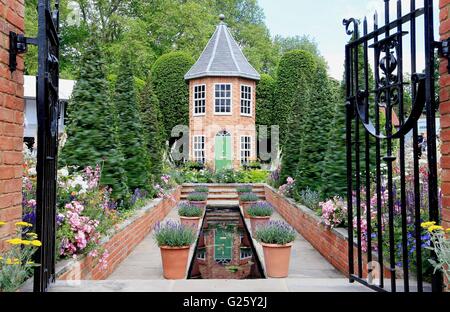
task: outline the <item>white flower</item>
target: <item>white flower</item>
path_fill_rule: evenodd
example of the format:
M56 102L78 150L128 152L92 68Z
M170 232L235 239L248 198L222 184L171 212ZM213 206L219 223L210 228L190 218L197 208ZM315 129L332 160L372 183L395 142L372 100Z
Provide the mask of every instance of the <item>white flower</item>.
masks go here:
M68 167L65 167L63 168L58 171L58 175L62 177L68 177L69 173L68 169L66 168Z
M37 173L36 168L32 167L33 168L29 168L28 171L28 175L33 176L37 175Z

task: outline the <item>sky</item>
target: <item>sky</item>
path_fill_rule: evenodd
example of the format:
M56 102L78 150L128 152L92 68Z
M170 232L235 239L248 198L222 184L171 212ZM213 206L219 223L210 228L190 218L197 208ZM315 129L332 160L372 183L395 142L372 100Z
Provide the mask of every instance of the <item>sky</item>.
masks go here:
M343 76L344 66L344 47L349 38L345 32L345 28L342 24L342 19L353 17L361 19L365 16L368 16L369 26L369 32L373 27L373 14L377 10L380 16L379 26L383 26L384 6L384 0L258 0L259 5L265 10L266 22L272 36L279 35L285 36L308 35L315 40L318 44L319 49L327 61L329 66L329 74L334 78L341 80ZM436 35L435 40L438 40L438 21L439 17L438 6L438 0L433 0L434 4L435 18L435 31ZM410 0L401 0L404 12L410 11ZM396 16L396 0L391 0L391 17ZM421 51L420 46L423 42L421 30L418 30L418 51ZM418 68L423 66L422 55L418 55ZM423 0L416 0L416 7L423 7ZM411 63L406 52L404 61Z

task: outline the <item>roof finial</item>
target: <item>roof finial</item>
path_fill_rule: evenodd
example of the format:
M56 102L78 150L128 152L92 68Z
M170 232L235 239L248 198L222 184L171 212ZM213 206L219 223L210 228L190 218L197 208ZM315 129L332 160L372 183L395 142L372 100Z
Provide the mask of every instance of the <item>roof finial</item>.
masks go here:
M225 19L225 15L224 14L220 14L219 17L220 21L223 23Z

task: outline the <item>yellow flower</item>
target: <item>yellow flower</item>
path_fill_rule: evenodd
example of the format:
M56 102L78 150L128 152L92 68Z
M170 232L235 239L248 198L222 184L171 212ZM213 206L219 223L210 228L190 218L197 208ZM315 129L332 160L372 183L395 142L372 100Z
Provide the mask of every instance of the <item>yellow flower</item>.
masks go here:
M6 264L9 265L17 265L21 263L19 259L17 258L12 258L14 259L9 258L6 260Z
M6 222L2 221L0 221L0 227L6 225Z
M421 224L422 228L427 229L432 226L436 224L436 222L432 221L434 222L424 222Z
M39 236L35 233L31 232L27 233L26 235L31 238L35 239Z
M431 233L435 231L443 230L444 228L441 226L433 225L429 227L428 230Z
M33 225L29 223L21 221L22 222L16 222L15 225L21 227L33 227Z
M448 228L444 231L449 234L450 234L450 228Z
M28 261L27 264L32 265L36 263L33 261Z
M22 240L22 244L26 246L29 246L31 243L31 241L27 240Z
M18 245L22 244L22 240L18 238L12 238L14 239L10 239L5 242L8 243L12 245Z
M0 261L3 260L3 257L0 256Z
M42 243L38 240L35 240L31 241L31 244L34 246L38 247L42 246Z

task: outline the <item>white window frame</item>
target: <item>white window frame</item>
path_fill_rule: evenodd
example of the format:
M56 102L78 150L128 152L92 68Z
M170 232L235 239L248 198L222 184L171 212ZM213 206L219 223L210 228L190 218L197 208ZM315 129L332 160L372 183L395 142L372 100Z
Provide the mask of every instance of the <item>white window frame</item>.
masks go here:
M206 163L206 136L204 135L194 135L192 138L192 147L193 159L196 163L197 162L204 164ZM203 153L203 159L201 160L200 161L197 153ZM199 138L203 138L203 142L201 143L200 143L197 141ZM203 143L203 148L198 148L197 145Z
M207 94L206 96L207 91L207 87L206 84L198 84L193 86L193 116L205 116L206 114L206 107L207 105L206 100ZM197 101L204 101L204 108L205 112L203 113L196 113L196 105ZM204 87L205 89L204 94L205 92L204 98L197 98L196 100L196 94L200 92L196 92L196 88L198 88L199 87Z
M240 153L239 151L240 160L240 164L243 165L245 164L243 154L243 152L248 151L249 153L247 161L248 164L250 162L252 157L253 157L253 139L251 135L241 135L240 138L239 145ZM247 149L243 149L243 145L242 147L244 137L245 138L249 138L250 139L248 145L249 143L249 148Z
M213 105L214 115L232 115L233 111L233 84L229 83L215 83L214 86L214 98ZM219 85L229 85L230 87L230 112L216 112L216 100L219 99L229 99L220 97L218 99L216 96L216 86L218 86Z
M253 114L253 109L252 111L253 105L253 87L250 85L241 84L240 87L240 114L243 116L247 116L251 117ZM243 95L242 87L246 87L250 89L250 99L245 99L241 96ZM242 110L242 102L245 101L249 101L249 109L250 113L243 113Z

